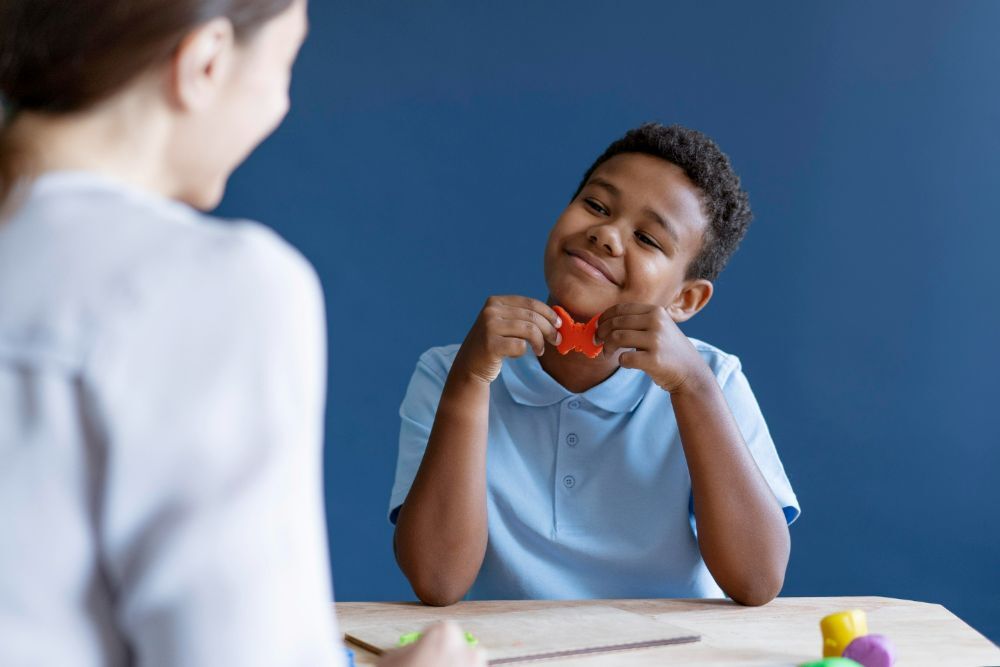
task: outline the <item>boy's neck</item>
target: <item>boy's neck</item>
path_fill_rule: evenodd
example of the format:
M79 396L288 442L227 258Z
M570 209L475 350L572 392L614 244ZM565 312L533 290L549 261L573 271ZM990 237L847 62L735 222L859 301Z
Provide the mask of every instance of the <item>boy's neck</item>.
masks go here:
M541 366L549 375L565 388L574 393L582 393L599 384L611 376L618 368L617 353L613 358L607 359L602 354L592 360L581 353L571 352L566 355L561 355L556 347L546 342L545 353L538 359Z

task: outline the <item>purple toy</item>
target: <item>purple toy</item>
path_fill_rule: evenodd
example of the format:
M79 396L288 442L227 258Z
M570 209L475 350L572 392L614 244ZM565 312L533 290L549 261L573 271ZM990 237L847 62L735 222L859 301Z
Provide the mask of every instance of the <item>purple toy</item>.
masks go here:
M892 667L896 658L894 645L884 636L879 634L871 634L859 637L851 641L841 656L854 660L865 667Z

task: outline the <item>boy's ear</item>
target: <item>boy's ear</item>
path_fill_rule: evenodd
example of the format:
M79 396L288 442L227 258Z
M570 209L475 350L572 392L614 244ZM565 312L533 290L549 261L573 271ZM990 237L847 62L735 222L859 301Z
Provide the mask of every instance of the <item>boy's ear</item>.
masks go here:
M674 322L680 323L687 321L707 305L713 295L714 289L713 283L705 279L699 279L686 282L671 304L666 308Z

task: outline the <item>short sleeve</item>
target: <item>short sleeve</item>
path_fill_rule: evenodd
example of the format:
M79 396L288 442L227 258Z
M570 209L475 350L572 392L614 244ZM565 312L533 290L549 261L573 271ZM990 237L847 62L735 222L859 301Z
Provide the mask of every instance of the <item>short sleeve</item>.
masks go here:
M765 420L754 394L737 358L732 356L733 370L726 376L720 378L722 390L745 441L762 474L782 508L788 525L794 522L800 514L799 504L783 467Z
M425 451L454 351L447 348L433 348L421 355L410 381L399 411L401 421L397 465L389 506L389 521L395 525L397 516L415 478Z
M115 312L87 364L86 393L107 451L99 519L103 566L116 593L116 623L140 664L166 667L176 665L341 665L343 660L333 610L323 506L322 459L325 370L325 328L320 285L308 263L270 232L250 225L172 255L133 280L127 301Z

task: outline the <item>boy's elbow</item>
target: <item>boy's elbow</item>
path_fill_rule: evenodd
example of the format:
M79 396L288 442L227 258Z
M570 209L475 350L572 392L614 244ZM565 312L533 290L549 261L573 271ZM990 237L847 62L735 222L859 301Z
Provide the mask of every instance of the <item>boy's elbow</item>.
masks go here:
M449 590L447 587L422 586L415 583L412 584L414 592L420 601L425 605L439 607L449 606L461 600L464 596L464 591L460 591L456 589Z
M773 575L755 577L726 592L734 602L744 606L762 606L772 601L780 592L783 585L783 574L771 574Z
M401 538L398 526L394 538L394 550L397 563L409 582L417 598L424 604L431 606L448 606L462 600L472 582L459 582L456 577L445 574L448 568L439 563L434 562L425 554L420 554L418 550Z
M786 525L782 524L785 529L776 541L773 548L766 551L766 555L757 559L749 560L742 558L738 562L728 561L729 568L723 568L721 573L726 573L718 580L721 586L723 579L729 584L721 587L733 601L745 606L761 606L770 602L780 594L783 585L790 553L790 544Z
M457 602L463 598L466 591L441 577L438 573L421 571L425 569L418 566L407 567L400 561L401 568L408 580L414 593L421 602L426 605L439 607L448 606Z

